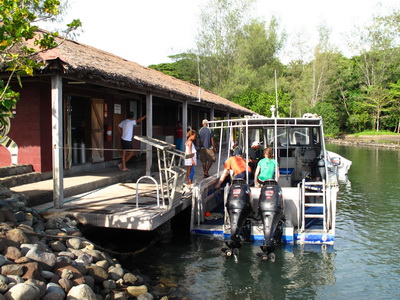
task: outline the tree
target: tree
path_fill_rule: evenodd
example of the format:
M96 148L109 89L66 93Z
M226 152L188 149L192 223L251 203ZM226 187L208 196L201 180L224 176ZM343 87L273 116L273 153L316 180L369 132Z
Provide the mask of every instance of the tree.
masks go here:
M20 75L34 75L34 70L41 66L32 59L35 54L59 46L54 39L60 34L57 32L48 32L42 31L38 34L39 27L33 24L40 21L50 21L56 19L60 14L61 5L59 0L0 0L1 7L0 12L0 70L8 72L9 76L5 79L0 79L0 125L5 126L8 122L8 118L12 115L11 111L19 99L19 93L12 90L10 84L12 77L16 77L21 85ZM66 26L65 36L82 25L79 20L74 20ZM29 40L33 41L32 47L21 44Z
M381 123L381 118L387 118L386 114L392 110L390 106L393 102L390 99L388 89L391 83L396 82L400 74L399 67L400 53L398 33L399 31L399 11L395 10L389 16L375 16L372 20L371 24L362 28L356 28L352 35L348 40L348 43L356 55L353 57L360 72L362 81L363 100L365 103L363 105L370 108L371 117L374 121L375 129L379 131Z
M168 57L176 62L170 63L163 63L156 65L150 65L147 67L157 70L166 74L174 77L191 83L196 85L200 85L200 80L198 72L199 64L198 60L195 54L189 53L183 53L174 55Z
M196 53L200 61L201 69L201 81L204 88L217 93L216 88L221 86L222 82L229 78L232 68L237 57L237 36L242 31L244 24L248 23L248 17L250 9L255 0L211 0L201 9L199 30L196 37Z

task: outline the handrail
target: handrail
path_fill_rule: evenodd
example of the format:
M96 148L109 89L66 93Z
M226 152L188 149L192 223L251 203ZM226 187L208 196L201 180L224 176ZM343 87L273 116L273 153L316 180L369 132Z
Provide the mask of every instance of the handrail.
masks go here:
M139 181L141 181L143 179L150 179L154 182L156 186L157 196L157 205L158 209L160 207L159 200L159 190L157 181L152 177L150 176L141 176L136 182L136 208L140 207L139 206L139 196L138 189ZM165 206L164 200L163 202L163 206Z

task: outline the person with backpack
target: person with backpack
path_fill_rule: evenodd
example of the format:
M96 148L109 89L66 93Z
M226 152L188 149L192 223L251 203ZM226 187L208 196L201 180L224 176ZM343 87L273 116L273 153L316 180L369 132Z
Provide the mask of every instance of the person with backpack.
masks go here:
M208 120L204 119L202 122L203 127L199 131L199 143L200 149L199 154L203 169L204 177L205 178L209 177L209 170L215 160L215 155L216 149L214 141L214 132L208 126Z

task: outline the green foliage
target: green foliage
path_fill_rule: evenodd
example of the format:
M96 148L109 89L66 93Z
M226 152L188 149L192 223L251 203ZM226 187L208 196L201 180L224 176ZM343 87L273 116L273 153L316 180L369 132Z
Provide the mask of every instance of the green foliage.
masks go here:
M168 57L176 62L170 63L164 63L156 65L150 65L147 67L157 70L166 74L177 78L191 83L199 86L199 81L198 70L199 66L198 61L195 54L187 53L183 53L175 55Z
M356 29L348 40L348 44L356 55L351 58L344 57L330 41L330 29L323 26L318 27L319 39L318 44L312 49L308 40L299 36L296 46L300 56L284 66L277 58L285 43L286 33L280 30L279 23L273 16L269 22L252 18L249 13L254 0L209 0L202 10L196 44L196 54L183 53L175 56L175 63L158 65L156 68L168 74L193 83L233 101L262 115L270 116L270 105L276 105L276 88L278 95L278 116L298 117L308 112L315 112L324 117L326 132L331 135L336 135L340 132L355 132L371 129L400 131L400 47L398 38L400 14L398 10L392 10L390 14L385 16L375 16L370 23L361 28ZM313 50L310 56L304 54L307 50Z
M12 77L16 76L21 84L20 76L25 75L34 76L34 70L41 66L32 59L35 54L58 46L55 40L59 33L41 32L41 34L37 34L38 27L31 24L40 20L51 20L57 16L60 12L60 1L56 0L26 0L22 1L12 0L0 0L0 70L9 72L10 76L7 80L0 80L0 124L5 125L7 117L12 115L11 110L16 104L19 99L19 94L13 91L10 87L10 82ZM81 26L80 20L75 20L68 24L66 34ZM30 41L32 43L23 45L26 41Z
M315 113L322 117L324 124L324 131L327 136L338 136L340 132L340 122L338 117L338 113L336 109L332 104L324 102L318 102L315 107L311 108L310 111L311 113Z

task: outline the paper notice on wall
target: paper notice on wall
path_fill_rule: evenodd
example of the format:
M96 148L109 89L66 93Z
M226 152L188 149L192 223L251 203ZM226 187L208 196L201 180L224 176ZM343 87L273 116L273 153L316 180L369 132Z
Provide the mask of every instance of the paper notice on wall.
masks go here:
M121 114L121 104L114 104L114 114Z

